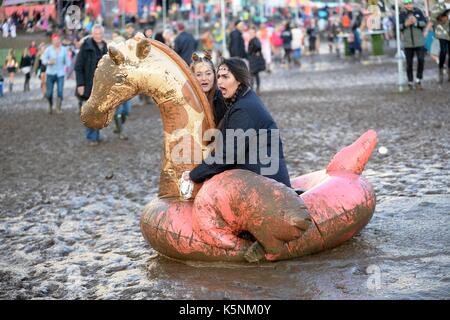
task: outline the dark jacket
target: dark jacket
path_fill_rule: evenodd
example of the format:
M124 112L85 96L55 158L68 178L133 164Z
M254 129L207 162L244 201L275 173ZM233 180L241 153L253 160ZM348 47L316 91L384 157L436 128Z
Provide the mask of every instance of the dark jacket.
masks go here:
M242 34L239 30L235 29L230 33L229 48L230 57L248 58L247 57L245 46L245 43Z
M92 90L94 74L98 63L101 58L107 53L107 45L105 41L103 47L101 51L94 40L91 37L86 39L82 45L78 54L77 55L74 69L76 73L76 87L84 86L85 87L83 96L78 98L85 100L89 98Z
M403 36L403 44L405 48L412 48L421 47L425 45L425 40L423 34L423 30L427 24L427 19L419 8L414 8L410 11L405 10L400 13L399 20L399 26ZM415 16L417 21L415 24L408 26L405 25L406 20L412 15Z
M32 65L32 59L33 59L31 55L24 55L26 56L22 56L20 66L20 68L27 67L31 67Z
M245 88L238 96L236 101L227 111L219 128L223 137L223 141L222 156L222 164L215 162L205 159L203 162L190 172L190 177L192 181L199 183L215 175L227 170L236 169L248 170L266 176L282 183L290 187L290 180L284 157L281 139L272 130L278 129L276 124L269 112L257 95L250 88ZM234 159L227 163L227 147L227 141L231 141L234 151ZM278 144L278 148L272 155L272 134ZM244 153L237 154L238 146L235 139L242 142ZM232 129L236 134L237 138L230 136L226 136L226 129ZM264 173L272 164L274 172ZM236 129L242 129L245 134L237 134ZM264 132L260 129L266 129L267 137L263 136ZM220 155L220 153L217 149L213 156ZM228 158L232 158L229 154Z
M180 32L175 39L174 46L174 51L189 65L191 64L192 60L192 54L196 51L197 47L197 41L196 41L191 33L184 31Z
M283 41L283 48L286 49L291 49L292 38L292 34L291 29L286 29L281 33L281 37Z
M265 70L265 61L261 51L261 43L258 38L254 37L256 38L251 39L249 43L248 50L248 56L250 71L251 73L255 73L260 72Z

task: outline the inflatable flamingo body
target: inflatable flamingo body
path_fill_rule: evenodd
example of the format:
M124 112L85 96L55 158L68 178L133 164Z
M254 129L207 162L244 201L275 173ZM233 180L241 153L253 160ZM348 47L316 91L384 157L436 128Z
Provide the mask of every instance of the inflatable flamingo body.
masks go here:
M370 220L375 209L375 195L371 184L360 174L376 143L376 132L368 131L353 144L337 154L326 170L319 171L301 176L291 181L293 187L307 190L300 196L292 189L274 180L243 170L229 170L217 175L205 182L193 201L181 201L173 199L156 199L145 208L141 220L141 228L145 237L154 248L165 255L178 259L216 261L244 261L253 241L238 238L238 235L247 230L265 250L265 259L271 261L294 258L332 248L349 239L363 228ZM345 167L352 161L354 165Z
M101 128L109 124L117 106L138 94L146 94L153 97L160 109L163 122L164 136L164 147L159 196L146 206L141 218L141 229L144 236L154 249L169 257L186 260L219 261L274 261L298 257L334 247L349 239L363 228L369 221L375 209L375 195L371 185L361 174L376 144L376 132L369 130L351 145L338 152L326 169L301 176L292 180L292 189L276 181L246 170L229 170L216 175L202 184L195 186L192 199L186 200L181 199L178 182L183 172L195 168L196 162L174 162L173 155L176 148L185 147L193 154L200 154L204 159L208 151L208 142L202 139L203 132L213 127L212 114L205 96L186 65L172 50L160 43L148 40L140 34L117 47L109 47L109 54L103 57L96 70L91 97L83 107L81 119L88 127ZM304 189L304 193L298 195L294 189Z

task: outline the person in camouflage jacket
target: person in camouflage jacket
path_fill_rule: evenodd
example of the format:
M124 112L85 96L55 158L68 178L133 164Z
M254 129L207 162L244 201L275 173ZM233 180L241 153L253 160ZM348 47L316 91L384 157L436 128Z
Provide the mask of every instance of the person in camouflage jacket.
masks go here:
M413 79L413 63L414 55L417 55L418 63L416 81L416 89L422 90L421 79L422 81L424 66L425 47L424 49L425 41L423 31L427 24L427 20L422 11L414 6L413 0L403 0L404 9L401 12L399 16L399 26L402 33L403 46L405 52L407 68L408 85L411 90L414 86Z
M447 55L449 56L448 61L448 79L450 83L450 24L449 20L450 8L450 0L447 0L445 4L445 2L436 3L432 8L431 13L431 20L433 24L435 34L435 38L439 40L440 47L439 62L439 83L443 83L444 66Z

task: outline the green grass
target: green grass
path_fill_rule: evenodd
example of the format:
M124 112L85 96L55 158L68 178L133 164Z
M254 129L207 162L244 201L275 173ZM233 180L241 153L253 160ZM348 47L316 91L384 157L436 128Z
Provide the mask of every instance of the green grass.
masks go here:
M31 44L31 41L35 41L38 46L40 42L49 43L48 37L46 37L45 33L19 33L17 37L13 39L9 38L6 39L2 38L0 44L0 66L3 67L6 57L8 53L9 49L14 49L17 61L19 63L24 50L26 48Z
M3 67L6 59L6 57L8 53L9 49L0 49L0 63L1 67ZM22 49L15 49L15 52L16 60L19 64L24 48L20 48Z

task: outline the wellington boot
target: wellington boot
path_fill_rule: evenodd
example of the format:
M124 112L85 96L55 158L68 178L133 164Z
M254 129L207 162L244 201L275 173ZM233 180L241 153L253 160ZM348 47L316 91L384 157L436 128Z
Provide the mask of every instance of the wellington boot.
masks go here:
M62 100L59 96L57 99L56 106L56 111L58 114L62 113L61 107L62 105Z
M439 69L438 74L438 78L439 76L438 80L439 84L443 84L444 72L444 70L443 69Z

